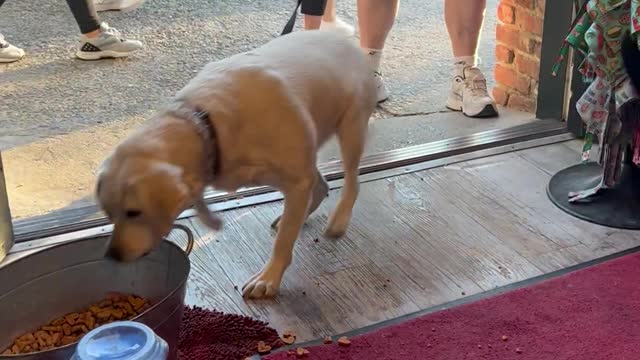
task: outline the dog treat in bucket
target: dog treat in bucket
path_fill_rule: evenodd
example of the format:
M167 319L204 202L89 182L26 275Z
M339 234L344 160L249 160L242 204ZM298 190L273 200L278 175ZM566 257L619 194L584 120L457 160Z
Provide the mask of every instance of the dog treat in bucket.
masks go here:
M62 317L56 319L34 331L26 333L16 338L11 346L2 352L2 355L16 355L52 349L77 342L90 331L101 325L116 321L133 319L151 306L146 299L134 295L116 294L111 294L103 300L90 306L85 311L66 314Z

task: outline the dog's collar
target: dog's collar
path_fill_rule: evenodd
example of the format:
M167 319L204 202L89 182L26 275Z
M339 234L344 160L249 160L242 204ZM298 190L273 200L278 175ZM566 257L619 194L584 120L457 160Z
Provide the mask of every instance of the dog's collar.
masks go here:
M203 170L205 183L210 183L218 174L221 166L220 161L220 153L217 144L217 133L215 128L211 121L208 113L197 106L194 106L184 101L177 101L172 108L168 111L175 116L192 122L203 140L204 158Z

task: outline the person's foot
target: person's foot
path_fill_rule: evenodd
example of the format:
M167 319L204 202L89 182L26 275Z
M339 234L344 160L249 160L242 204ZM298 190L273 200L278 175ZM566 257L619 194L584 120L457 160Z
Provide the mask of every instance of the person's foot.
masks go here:
M125 57L135 51L142 49L142 42L135 40L129 40L122 37L118 30L109 27L107 23L102 23L100 28L101 34L95 38L91 38L81 35L78 45L78 49L76 55L79 59L86 60L97 60L107 58L116 58Z
M4 36L0 33L0 63L9 63L17 61L23 58L25 54L24 50L12 45L5 41Z
M467 117L493 117L498 115L497 107L495 102L489 94L487 89L486 80L481 71L476 67L467 66L463 68L458 75L454 77L448 99L446 104L447 108L457 111L462 111Z
M105 11L121 11L126 12L135 10L143 4L146 0L93 0L96 11L100 12Z
M386 86L385 86L383 77L381 73L379 72L374 72L374 76L376 87L376 94L378 103L381 103L385 101L389 98L389 95Z
M347 23L339 18L334 19L336 20L330 22L322 20L320 27L320 30L326 31L330 31L345 35L345 36L350 37L355 34L355 30L353 26Z

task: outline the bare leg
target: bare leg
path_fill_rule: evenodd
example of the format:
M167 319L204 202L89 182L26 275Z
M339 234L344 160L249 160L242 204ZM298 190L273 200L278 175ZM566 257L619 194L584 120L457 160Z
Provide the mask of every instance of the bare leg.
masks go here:
M325 12L322 19L326 22L332 22L336 21L336 17L335 0L327 0L326 6L325 8Z
M477 51L480 36L480 32L483 24L486 7L486 0L445 0L445 21L451 42L454 57L471 56L475 56Z
M315 180L315 174L311 171L307 177L299 183L291 186L287 189L283 190L284 196L284 210L278 231L276 235L271 257L260 272L251 277L247 283L243 286L243 296L249 298L262 298L275 296L279 291L281 280L285 271L291 262L293 249L302 227L310 204L312 191Z
M496 104L489 94L486 84L486 80L481 71L477 67L477 50L486 7L486 0L445 0L445 21L451 42L454 58L452 86L448 97L446 106L450 109L463 112L468 117L491 117L499 115Z
M304 15L304 29L307 30L315 30L319 29L322 21L322 16Z
M394 23L396 17L399 4L399 0L357 0L357 10L359 19L360 39L360 44L362 48L383 50L386 39Z
M325 12L326 4L326 0L303 0L301 7L301 11L304 16L304 30L315 30L319 29L322 21L322 18Z
M357 8L359 20L360 38L360 45L375 78L377 89L377 101L382 102L387 100L389 96L380 71L380 65L382 56L382 52L388 35L394 23L397 13L399 4L399 0L357 0Z

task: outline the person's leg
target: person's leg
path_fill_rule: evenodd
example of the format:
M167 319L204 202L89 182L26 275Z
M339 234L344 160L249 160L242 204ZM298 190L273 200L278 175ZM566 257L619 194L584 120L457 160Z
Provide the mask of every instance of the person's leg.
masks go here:
M315 30L319 29L321 24L322 18L324 14L327 1L325 0L303 0L301 6L301 13L304 14L304 30Z
M77 57L84 60L96 60L106 58L114 58L127 56L132 52L142 48L142 44L138 41L124 39L117 30L111 28L105 23L100 23L92 0L67 0L68 5L71 10L82 33L76 54Z
M68 5L83 35L89 38L97 38L100 34L100 28L101 26L92 0L67 0Z
M324 14L322 18L323 21L328 22L334 22L336 19L336 17L335 0L327 0L325 9Z
M394 23L397 13L399 4L399 0L357 0L357 6L360 34L360 45L377 80L378 84L378 101L381 102L388 98L388 94L383 82L380 70L380 65L382 54L386 39Z
M343 34L347 36L353 36L355 32L354 27L337 17L336 13L335 0L327 0L327 3L324 14L321 21L320 30L331 31Z
M0 63L10 63L19 60L24 57L25 53L23 50L7 42L2 34L0 32ZM0 0L0 7L1 7L5 0Z
M447 107L453 110L461 111L466 115L472 117L485 117L497 115L497 108L495 103L488 93L484 76L477 66L477 50L486 8L486 0L445 0L445 7L444 16L452 47L454 59L454 77L451 91L447 101Z
M475 57L482 27L486 8L486 0L445 0L444 18L451 42L454 57Z

